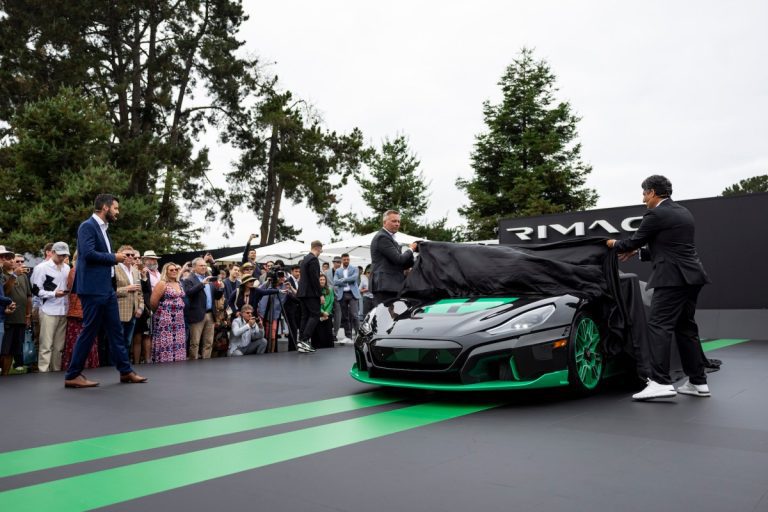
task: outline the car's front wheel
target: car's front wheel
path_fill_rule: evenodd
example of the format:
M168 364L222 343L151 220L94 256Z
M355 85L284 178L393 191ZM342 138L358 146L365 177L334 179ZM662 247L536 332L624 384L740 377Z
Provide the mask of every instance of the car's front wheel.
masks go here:
M568 346L568 359L569 381L571 388L578 393L587 394L595 391L601 383L605 367L605 357L601 341L599 326L587 312L579 312L575 317Z

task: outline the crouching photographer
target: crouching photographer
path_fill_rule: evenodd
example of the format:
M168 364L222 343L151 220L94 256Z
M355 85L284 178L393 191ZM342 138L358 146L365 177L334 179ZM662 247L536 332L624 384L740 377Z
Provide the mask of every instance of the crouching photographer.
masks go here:
M228 356L238 356L254 354L263 354L266 350L267 346L267 342L263 335L263 331L254 315L253 307L249 305L244 305L240 311L240 316L236 318L232 321L231 334L229 342Z

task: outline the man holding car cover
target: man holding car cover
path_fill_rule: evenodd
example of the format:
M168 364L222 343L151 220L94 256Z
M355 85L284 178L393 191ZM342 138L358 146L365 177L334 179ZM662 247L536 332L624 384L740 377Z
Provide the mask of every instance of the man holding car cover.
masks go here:
M648 322L652 377L648 379L646 388L632 396L636 400L673 397L678 393L702 397L710 396L695 316L697 299L702 286L710 281L701 263L695 247L695 221L689 210L671 200L672 184L665 176L653 175L642 182L643 201L648 209L637 231L627 240L607 240L607 246L619 252L620 260L625 261L640 251L641 260L652 260L653 269L646 288L654 288ZM675 390L669 374L670 360L670 348L673 335L677 344L683 369L689 380Z

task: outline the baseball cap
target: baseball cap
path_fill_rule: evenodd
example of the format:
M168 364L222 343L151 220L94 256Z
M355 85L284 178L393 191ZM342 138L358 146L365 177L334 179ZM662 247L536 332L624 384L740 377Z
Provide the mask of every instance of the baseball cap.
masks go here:
M52 251L58 255L70 255L69 246L64 242L57 242L53 244Z

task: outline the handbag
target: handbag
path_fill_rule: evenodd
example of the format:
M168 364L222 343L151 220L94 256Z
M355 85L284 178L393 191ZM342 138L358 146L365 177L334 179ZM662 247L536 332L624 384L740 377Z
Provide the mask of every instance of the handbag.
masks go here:
M31 328L26 328L25 333L23 344L23 360L25 365L28 365L37 363L38 356L34 341L33 332Z

